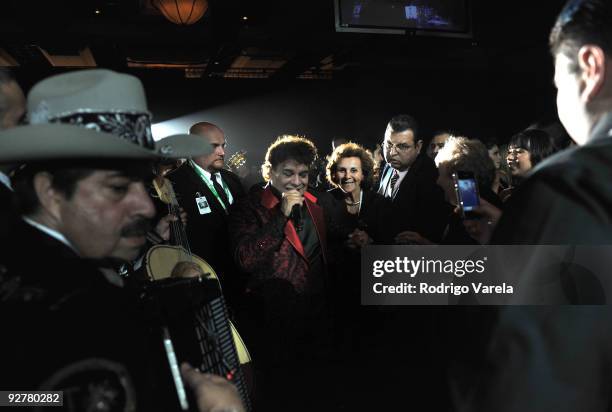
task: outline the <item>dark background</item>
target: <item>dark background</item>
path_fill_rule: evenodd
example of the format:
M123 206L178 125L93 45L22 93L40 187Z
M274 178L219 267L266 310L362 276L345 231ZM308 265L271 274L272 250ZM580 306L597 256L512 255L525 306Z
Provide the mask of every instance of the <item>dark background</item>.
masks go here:
M98 66L131 73L143 80L155 122L164 122L166 132L183 132L195 121L213 121L227 132L231 153L243 148L256 163L272 140L281 133L298 133L312 138L323 153L329 152L332 137L343 136L371 146L382 139L388 119L398 113L410 113L420 121L422 138L429 138L435 129L449 129L485 140L494 137L507 141L511 135L539 120L555 118L552 60L547 45L548 34L563 1L472 1L474 39L427 38L413 36L335 33L333 0L209 0L210 7L203 19L191 27L178 27L157 14L144 12L143 0L2 0L0 7L0 47L20 65L13 70L26 91L38 80L69 68L51 66L39 49L58 55L74 54L89 45ZM486 341L479 323L470 324L470 308L383 308L380 313L370 314L371 322L355 325L355 334L364 336L363 342L349 342L355 356L348 365L330 365L334 372L303 377L304 399L291 400L305 410L397 410L397 405L428 405L427 410L448 410L448 359L458 354L460 346L479 347L473 342ZM258 71L237 71L234 63L241 55L257 60L284 60L283 67L256 79ZM184 68L128 68L128 59L142 63L200 65L199 78L186 78ZM319 403L324 394L337 397L336 402ZM473 381L468 377L456 384L466 386ZM468 366L474 368L472 358L466 356Z
M277 134L298 133L312 138L324 153L328 152L331 139L337 135L371 145L382 139L387 120L396 113L413 114L421 124L423 138L428 138L437 129L448 129L485 140L494 137L507 141L512 134L539 120L555 118L552 60L547 47L548 33L563 2L555 0L543 3L472 1L474 39L427 38L414 36L335 33L333 0L319 0L311 2L266 0L256 2L239 0L210 0L208 13L194 26L180 27L145 9L144 0L67 0L32 2L5 0L0 13L0 46L21 65L13 69L25 89L47 75L68 70L51 66L39 52L39 47L56 54L74 54L82 47L89 45L98 66L132 73L141 78L144 83L155 122L170 121L168 132L181 132L193 121L207 120L216 123L227 132L231 152L244 148L257 159ZM228 78L234 60L242 54L254 59L279 58L286 60L282 68L263 78ZM183 69L128 68L127 59L145 62L163 62L200 63L205 65L200 78L186 78ZM307 71L315 79L299 79ZM327 57L331 64L320 63Z

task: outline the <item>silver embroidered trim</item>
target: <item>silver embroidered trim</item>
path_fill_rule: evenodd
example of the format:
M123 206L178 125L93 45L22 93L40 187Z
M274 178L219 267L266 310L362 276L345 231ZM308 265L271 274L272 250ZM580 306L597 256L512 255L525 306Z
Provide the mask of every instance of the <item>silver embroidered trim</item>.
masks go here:
M57 123L75 125L99 132L108 133L115 135L145 148L151 149L155 149L155 143L152 135L151 126L152 114L147 111L126 110L114 109L107 110L79 109L49 116L48 104L43 99L30 114L30 124L44 124Z
M174 149L171 145L167 144L164 144L159 150L159 151L162 155L167 156L171 155L174 153Z
M35 109L31 110L27 116L29 124L41 124L48 123L49 115L49 109L47 104L45 100L41 100Z
M35 109L29 112L28 117L29 124L35 124L50 123L57 119L75 115L76 114L89 114L100 113L117 114L140 115L147 115L150 121L151 121L153 117L151 112L147 111L137 110L113 109L80 109L59 113L52 116L49 115L49 109L46 101L42 100Z

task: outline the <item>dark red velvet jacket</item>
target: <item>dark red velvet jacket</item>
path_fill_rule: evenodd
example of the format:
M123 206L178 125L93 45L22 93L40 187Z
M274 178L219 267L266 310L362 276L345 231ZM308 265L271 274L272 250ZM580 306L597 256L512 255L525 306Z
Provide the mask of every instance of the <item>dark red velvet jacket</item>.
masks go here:
M280 201L273 193L269 187L250 191L249 195L236 204L234 209L230 215L229 230L235 260L242 270L250 275L246 287L256 287L268 280L279 279L285 280L291 284L298 293L305 292L306 280L309 270L309 265L302 245L292 222L285 217L280 208ZM317 200L311 193L305 192L305 203L316 228L324 261L327 262L326 228L323 210L320 206L316 204Z

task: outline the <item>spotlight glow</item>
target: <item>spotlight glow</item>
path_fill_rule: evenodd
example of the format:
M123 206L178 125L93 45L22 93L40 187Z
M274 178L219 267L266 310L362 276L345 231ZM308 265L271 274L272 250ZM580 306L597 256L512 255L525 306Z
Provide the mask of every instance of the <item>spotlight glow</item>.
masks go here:
M182 134L186 133L184 124L177 124L177 122L167 121L169 122L163 122L157 123L152 125L152 134L155 141L157 141L165 137L172 135L178 134Z

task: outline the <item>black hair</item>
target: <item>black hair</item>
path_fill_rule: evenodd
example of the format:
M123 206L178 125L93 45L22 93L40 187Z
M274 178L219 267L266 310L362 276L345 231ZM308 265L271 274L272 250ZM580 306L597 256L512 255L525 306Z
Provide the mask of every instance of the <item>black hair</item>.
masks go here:
M578 71L577 51L585 44L593 44L599 46L607 55L612 56L612 2L608 0L569 0L560 13L551 32L549 41L551 53L555 56L561 52L572 60L571 71Z
M289 135L283 135L278 137L276 141L268 148L262 168L262 173L265 180L268 181L270 177L269 172L281 163L287 160L292 159L301 164L305 164L310 168L317 157L317 150L312 141L304 137Z
M418 125L416 121L412 116L405 114L395 115L389 122L388 125L390 126L394 133L399 133L403 132L407 130L412 130L414 137L415 144L418 140Z
M539 129L544 131L551 137L552 141L555 151L559 151L565 149L574 143L573 141L562 124L558 119L546 121L548 120L542 120L535 123L527 129Z
M121 170L126 176L145 181L151 181L153 174L150 160L102 160L96 159L82 160L60 160L30 163L19 166L14 173L12 179L12 184L14 191L14 200L17 212L23 215L30 215L38 211L40 203L33 184L35 175L44 172L49 173L52 177L52 187L64 195L69 201L75 193L78 182L90 176L97 170Z
M487 150L491 150L493 147L498 146L498 148L501 144L500 143L500 139L499 139L495 136L490 136L485 139L482 139L481 142L486 146Z
M510 140L509 147L515 147L524 149L528 151L530 155L530 159L532 166L534 166L541 162L541 161L555 152L555 148L552 140L549 134L542 130L538 129L528 129L514 135Z
M34 176L38 173L43 172L47 172L53 176L52 186L61 193L69 200L74 194L78 182L92 174L94 170L88 169L61 169L53 170L52 168L41 165L22 165L15 173L12 180L12 184L14 191L14 200L16 204L16 210L23 215L30 215L34 213L38 210L40 203L34 187Z

